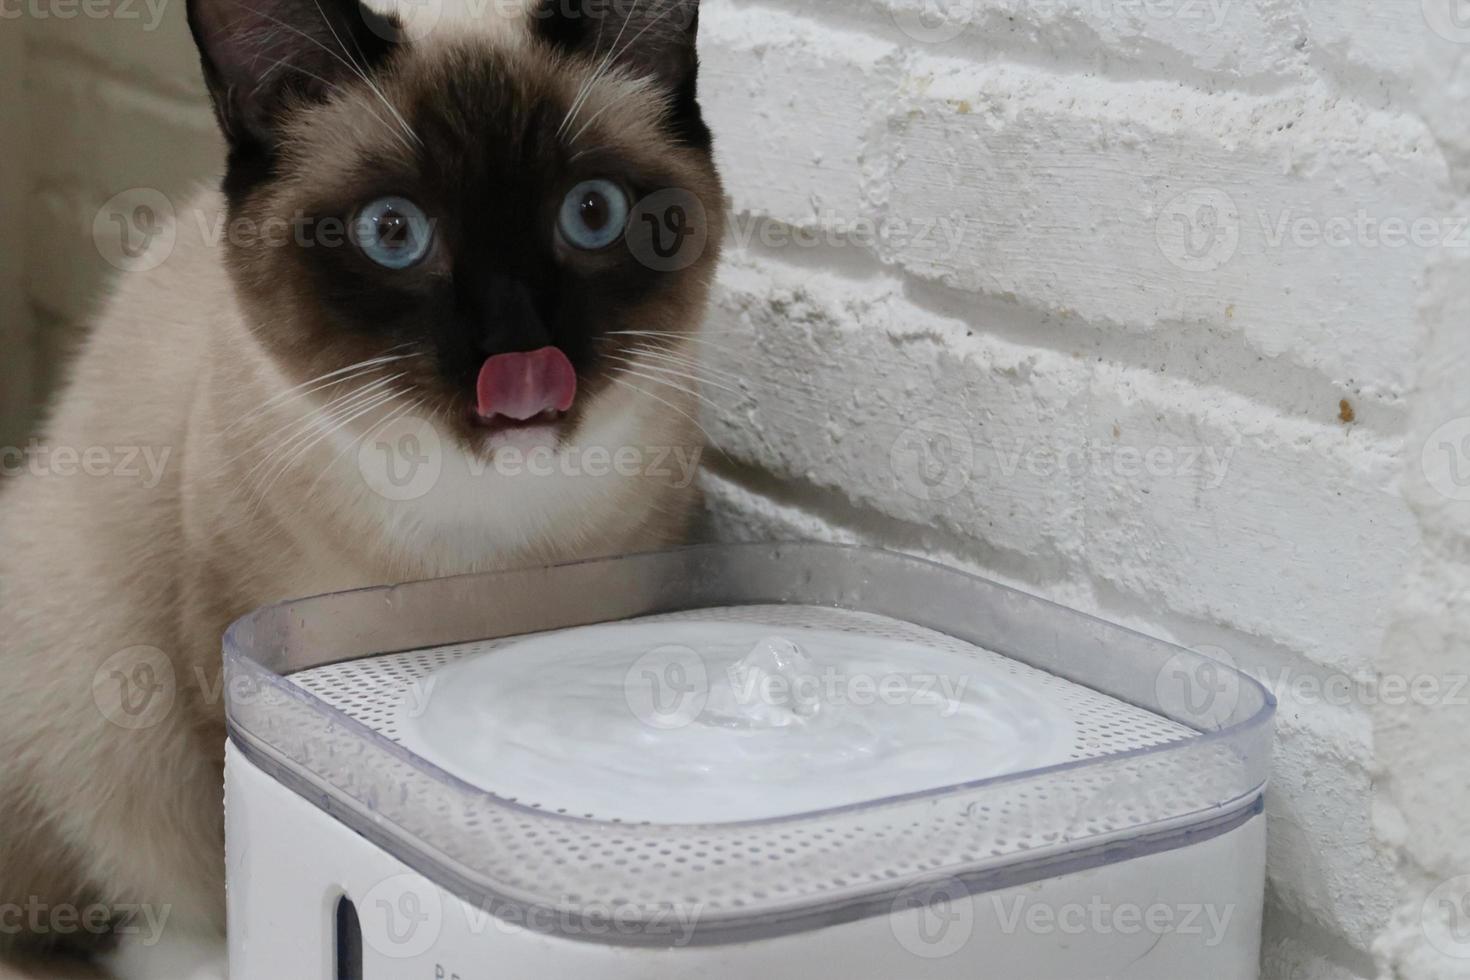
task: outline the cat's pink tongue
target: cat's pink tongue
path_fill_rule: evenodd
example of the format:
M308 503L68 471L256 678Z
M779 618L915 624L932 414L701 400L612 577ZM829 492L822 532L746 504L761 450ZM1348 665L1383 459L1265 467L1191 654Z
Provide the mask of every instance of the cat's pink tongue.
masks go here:
M577 380L575 370L566 355L556 347L548 347L534 352L505 354L489 358L482 368L477 382L478 414L486 420L498 416L521 422L528 421L547 411L564 412L571 408L576 398Z

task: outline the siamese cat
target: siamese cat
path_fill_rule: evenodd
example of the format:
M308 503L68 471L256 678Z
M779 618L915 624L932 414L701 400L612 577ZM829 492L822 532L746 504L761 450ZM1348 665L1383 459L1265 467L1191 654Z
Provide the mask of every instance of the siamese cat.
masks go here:
M0 492L0 909L42 910L3 918L6 950L78 949L126 977L219 976L223 930L221 634L235 617L286 597L676 544L696 502L689 472L651 461L696 458L700 442L693 377L724 201L697 95L697 0L482 0L419 31L349 0L189 0L188 17L229 156L221 187L181 204L145 269L121 276L54 406L33 466Z

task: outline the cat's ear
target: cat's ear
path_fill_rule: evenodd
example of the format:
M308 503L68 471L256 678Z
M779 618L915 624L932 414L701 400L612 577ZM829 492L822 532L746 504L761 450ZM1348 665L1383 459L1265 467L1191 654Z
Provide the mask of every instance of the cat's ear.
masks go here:
M222 130L233 148L273 146L283 117L294 102L324 100L336 85L371 73L391 52L401 35L396 19L373 12L355 0L187 0L188 21L200 53L204 74Z
M692 85L698 69L696 46L700 0L540 0L531 7L536 32L558 47L622 65L637 75L654 78L669 89L678 91Z

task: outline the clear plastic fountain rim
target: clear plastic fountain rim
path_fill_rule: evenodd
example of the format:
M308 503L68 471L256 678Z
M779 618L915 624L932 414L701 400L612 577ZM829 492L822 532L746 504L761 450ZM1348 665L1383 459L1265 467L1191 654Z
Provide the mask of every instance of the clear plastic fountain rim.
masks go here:
M1260 813L1270 763L1275 700L1263 686L1232 665L930 561L888 552L822 543L711 545L416 583L298 600L258 610L234 624L224 637L226 713L231 741L253 764L421 874L487 914L563 938L630 945L718 944L797 932L886 913L936 891L976 894L1177 848L1225 833ZM773 604L821 606L887 616L953 636L1183 724L1199 736L1021 773L812 813L742 823L694 826L605 822L546 812L504 799L455 778L286 680L294 672L364 658L698 609Z

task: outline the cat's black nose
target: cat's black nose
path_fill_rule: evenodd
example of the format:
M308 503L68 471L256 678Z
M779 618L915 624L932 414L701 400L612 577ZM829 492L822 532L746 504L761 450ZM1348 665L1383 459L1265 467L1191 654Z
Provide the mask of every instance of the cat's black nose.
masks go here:
M491 355L538 350L551 345L552 341L536 302L532 287L522 279L493 274L483 280L479 290L477 319L481 325L479 344L482 354Z

